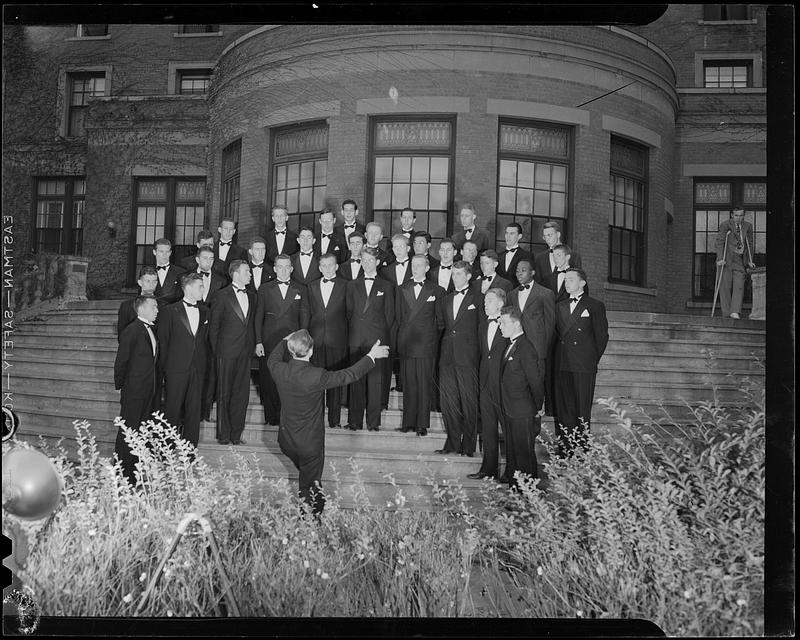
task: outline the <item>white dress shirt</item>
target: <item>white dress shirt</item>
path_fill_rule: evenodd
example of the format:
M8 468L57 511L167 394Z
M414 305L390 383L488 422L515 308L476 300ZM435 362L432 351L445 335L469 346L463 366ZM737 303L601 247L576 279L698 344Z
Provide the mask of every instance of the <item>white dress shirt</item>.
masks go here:
M301 251L299 259L302 271L302 274L304 278L307 276L310 265L313 258L313 254L309 255L303 255L303 252Z
M409 267L409 260L408 258L401 264L400 262L396 262L395 267L396 274L396 278L398 285L403 284L407 271Z
M490 350L492 346L499 327L499 316L493 319L489 317L487 338L488 342L488 346Z
M283 253L283 249L285 244L286 236L286 229L280 230L276 229L276 236L275 234L277 249L279 254ZM277 233L281 231L284 233Z
M196 305L190 306L193 303L190 303L185 299L181 301L184 302L184 308L187 314L190 325L191 330L193 335L196 335L199 327L199 310Z
M155 336L152 329L152 325L149 321L145 319L140 316L137 316L140 321L144 323L147 333L150 339L154 356L156 355L157 347L157 342Z
M374 279L376 276L374 273L372 276L368 276L365 274L364 282L365 282L366 291L368 298L371 293L372 288L374 283ZM371 280L367 278L369 278L374 278Z
M511 263L515 256L517 251L519 250L517 246L512 248L507 248L505 256L505 269L507 273Z
M219 258L221 261L225 261L230 249L230 245L220 243L218 249Z
M579 301L583 294L579 293L571 297L570 302L570 313L573 313Z
M156 270L160 285L161 286L163 287L169 266L170 265L163 265L167 267L167 269L159 269L157 264Z
M263 261L260 266L252 266L252 281L256 290L258 290L261 285L262 274L263 270Z
M333 288L335 283L333 281L325 282L325 278L320 280L320 289L323 301L324 307L327 308Z
M446 290L449 286L452 274L452 264L451 268L447 269L440 266L438 274L438 284Z
M358 276L361 269L360 259L359 262L353 262L352 259L349 263L351 270L352 279L355 280Z
M455 293L453 304L453 312L454 320L456 319L461 305L466 297L466 291L468 290L468 286L463 289Z
M245 289L239 289L236 285L232 285L234 288L236 298L246 319L249 309L249 299L247 295Z

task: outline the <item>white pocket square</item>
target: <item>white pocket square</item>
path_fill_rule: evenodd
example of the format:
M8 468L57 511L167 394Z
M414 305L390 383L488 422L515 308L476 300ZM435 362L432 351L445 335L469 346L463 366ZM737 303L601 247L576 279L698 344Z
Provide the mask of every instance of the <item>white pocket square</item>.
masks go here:
M297 300L301 300L301 296L300 294L296 294L294 299Z
M430 295L426 301L427 302L434 302L436 301L436 297L432 295L431 296Z
M474 304L470 304L468 308L468 310L475 310L476 308Z
M384 292L382 291L378 291L377 294L378 298L379 297L384 295Z
M208 324L208 320L207 320L202 324Z
M589 312L587 309L584 309L580 317L590 317L590 313Z

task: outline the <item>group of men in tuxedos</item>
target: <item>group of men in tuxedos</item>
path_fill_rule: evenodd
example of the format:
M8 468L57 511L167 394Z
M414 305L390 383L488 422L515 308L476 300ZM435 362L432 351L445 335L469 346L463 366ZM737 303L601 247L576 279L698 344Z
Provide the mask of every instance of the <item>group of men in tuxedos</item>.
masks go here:
M118 325L120 345L115 371L126 423L134 426L163 404L165 415L196 446L200 420L209 416L212 403L217 402L217 439L220 444L241 444L247 410L252 360L258 358L258 385L266 424L279 425L279 441L301 470L301 493L313 504L310 487L319 480L317 433L306 448L301 430L289 437L286 425L303 413L295 393L286 391L287 365L307 352L313 370L342 371L357 367L358 376L329 376L314 386L330 428L379 431L394 372L395 386L404 393L401 431L426 436L430 425L430 410L441 410L448 439L438 453L474 456L480 438L483 443L483 463L474 477L492 476L512 483L515 470L536 475L535 440L544 411L554 416L561 450L568 453L589 425L596 367L608 340L604 306L588 296L579 257L561 242L557 223L546 223L543 236L549 249L535 258L521 247L522 227L515 222L505 226L505 251L491 250L488 234L477 226L474 206L464 205L459 213L463 230L439 242L438 259L430 255L431 235L414 227L416 216L410 207L401 211L401 230L385 242L379 222L359 223L357 203L346 199L339 223L330 209L319 213L319 231L304 226L297 233L287 227L288 215L285 206L272 207L270 229L251 239L248 251L234 244L235 222L221 221L218 245L208 230L198 234L197 253L178 265L170 264L171 244L163 238L154 243L155 267L143 267L139 279L141 296L121 306ZM153 384L129 376L132 349L153 366ZM306 330L309 342L282 348L284 337ZM503 427L507 465L502 474L499 468L499 426ZM391 346L391 357L376 356L375 344ZM148 398L131 403L133 386ZM147 312L155 303L156 330ZM343 405L348 405L347 424L341 420ZM370 354L371 367L358 366Z

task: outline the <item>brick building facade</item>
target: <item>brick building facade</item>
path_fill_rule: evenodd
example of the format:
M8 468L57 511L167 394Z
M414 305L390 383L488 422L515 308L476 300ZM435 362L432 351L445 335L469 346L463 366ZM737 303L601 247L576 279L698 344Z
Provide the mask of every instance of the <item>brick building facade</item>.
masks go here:
M475 204L479 222L503 249L504 224L514 219L523 225L526 243L535 251L542 250L541 225L550 218L562 222L568 243L580 251L593 293L613 309L679 313L700 312L709 304L714 230L735 206L744 206L756 227L757 262L764 260L766 227L766 170L765 5L670 5L658 20L640 27L575 26L193 25L4 26L4 94L3 210L14 217L16 255L35 250L90 256L89 284L116 290L133 283L137 265L152 259L150 244L164 234L174 242L177 254L191 250L197 229L216 229L223 214L236 218L240 243L263 231L273 203L287 202L291 226L314 222L321 207L338 208L345 197L358 201L361 220L381 220L385 236L399 227L399 209L410 204L418 211L418 224L438 239L458 230L461 204Z

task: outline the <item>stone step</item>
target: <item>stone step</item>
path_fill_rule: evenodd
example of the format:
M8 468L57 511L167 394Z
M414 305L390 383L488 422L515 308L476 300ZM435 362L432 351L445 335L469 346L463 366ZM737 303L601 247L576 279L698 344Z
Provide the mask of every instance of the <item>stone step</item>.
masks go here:
M657 341L664 341L676 339L685 340L691 340L708 344L713 344L720 340L729 341L762 342L764 331L727 329L720 329L712 327L696 326L668 325L661 326L632 324L628 325L609 326L609 340L646 339Z
M67 310L73 310L112 311L117 311L122 301L132 296L121 295L117 298L99 300L72 301L67 304Z
M14 332L11 339L14 344L14 348L21 346L40 345L43 349L51 346L55 347L72 348L79 350L88 350L98 348L112 348L116 352L118 342L115 334L105 333L101 335L80 334L72 335L68 332L50 333L38 331L32 332L25 332L23 328Z
M627 311L607 311L607 318L610 325L618 323L661 324L703 325L724 328L747 329L756 329L764 331L764 321L745 319L736 320L720 317L718 311L715 317L706 316L695 314L676 314L649 312Z
M702 371L708 370L708 365L712 365L712 370L726 372L735 370L752 372L763 368L752 354L741 355L737 354L714 355L713 359L707 360L704 355L685 353L627 353L606 350L599 364L601 372L624 369L637 368L648 370L679 370Z
M90 346L85 344L80 346L59 344L44 344L38 340L34 342L30 340L20 341L15 341L13 351L7 352L14 360L30 362L35 362L51 356L55 361L66 360L97 363L95 364L107 363L112 366L117 352L117 339L110 340L104 339L108 344Z
M656 340L629 335L622 335L609 340L605 353L621 352L626 353L647 353L651 354L686 353L700 355L709 349L718 354L744 354L748 355L754 351L762 353L765 351L766 345L764 339L730 340L721 340L701 343L695 340L672 339L668 340Z
M77 322L72 319L50 320L42 322L28 322L18 325L14 335L36 335L44 333L55 336L72 336L76 334L92 337L99 337L112 336L116 339L116 321L110 321L106 319L102 322Z

